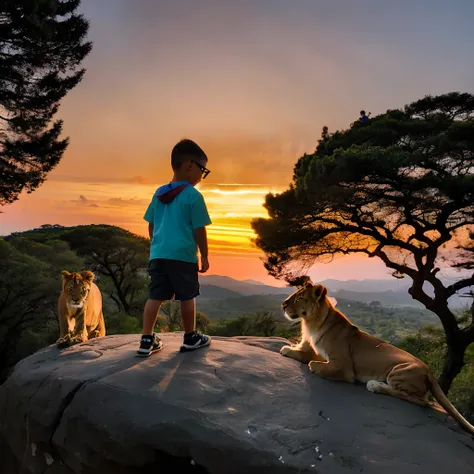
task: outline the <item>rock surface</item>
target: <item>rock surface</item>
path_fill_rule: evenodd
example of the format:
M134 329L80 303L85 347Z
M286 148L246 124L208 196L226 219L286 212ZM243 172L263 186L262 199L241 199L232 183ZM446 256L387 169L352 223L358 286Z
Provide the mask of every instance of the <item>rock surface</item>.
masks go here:
M278 338L215 338L211 347L192 353L179 353L181 334L164 334L164 350L144 360L135 356L139 336L110 336L60 351L52 345L20 362L11 376L0 388L0 456L5 474L35 473L50 474L113 474L187 472L224 474L243 473L405 473L474 473L474 441L457 427L446 414L366 391L364 387L322 380L309 372L307 366L276 354L286 341Z

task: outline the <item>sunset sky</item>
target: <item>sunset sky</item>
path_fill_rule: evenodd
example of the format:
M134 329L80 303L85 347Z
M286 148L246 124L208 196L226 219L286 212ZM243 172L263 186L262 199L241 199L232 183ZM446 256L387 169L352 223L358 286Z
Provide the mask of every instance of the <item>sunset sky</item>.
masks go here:
M173 145L184 136L196 140L208 154L211 174L201 187L214 223L209 229L211 249L211 273L276 283L266 275L257 252L251 245L250 219L266 214L261 205L267 191L283 191L290 182L294 163L305 152L313 151L323 125L334 131L357 119L360 108L378 114L430 94L440 94L456 90L474 93L474 28L474 0L401 0L397 2L338 0L83 0L81 9L90 21L90 38L95 44L84 65L88 69L83 82L64 99L59 114L64 120L64 133L72 141L63 159L38 191L1 210L0 235L49 223L67 225L98 223L115 224L145 236L146 226L142 216L156 187L170 180L169 154ZM389 273L381 263L357 256L314 267L313 278L388 278Z

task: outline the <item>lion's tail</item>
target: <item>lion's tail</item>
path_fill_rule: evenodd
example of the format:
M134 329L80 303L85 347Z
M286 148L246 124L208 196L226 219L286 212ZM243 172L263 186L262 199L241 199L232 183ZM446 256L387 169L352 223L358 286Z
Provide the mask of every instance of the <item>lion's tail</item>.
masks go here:
M457 410L452 404L446 396L435 378L431 373L429 376L430 389L435 398L438 402L446 411L449 414L467 431L472 434L474 434L474 426L467 421Z

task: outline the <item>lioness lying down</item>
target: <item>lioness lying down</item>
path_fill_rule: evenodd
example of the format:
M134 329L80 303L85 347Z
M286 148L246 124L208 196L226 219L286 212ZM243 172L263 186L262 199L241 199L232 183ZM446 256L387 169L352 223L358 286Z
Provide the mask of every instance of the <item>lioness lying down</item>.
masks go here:
M365 383L368 390L374 393L382 393L424 406L429 404L426 394L430 391L442 407L467 431L474 434L474 428L456 409L444 394L427 365L412 355L388 343L378 339L360 330L332 305L327 296L327 290L323 285L307 282L304 287L295 292L282 303L287 318L293 321L301 320L302 340L298 345L281 347L280 354L308 364L310 371L326 379L353 383L358 382Z

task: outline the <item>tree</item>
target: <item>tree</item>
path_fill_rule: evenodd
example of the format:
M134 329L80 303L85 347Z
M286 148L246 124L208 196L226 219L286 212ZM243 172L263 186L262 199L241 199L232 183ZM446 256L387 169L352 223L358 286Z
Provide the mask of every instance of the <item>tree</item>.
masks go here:
M178 331L182 331L183 329L181 310L180 301L171 300L163 302L159 312L160 315L164 316L164 324L169 332ZM210 318L204 313L197 311L196 314L196 329L205 332L210 324ZM158 320L156 324L160 324Z
M470 232L469 236L469 240L467 244L459 246L458 248L461 252L461 255L459 256L459 260L454 266L460 269L470 270L474 270L474 232Z
M69 232L64 232L61 237L68 242L72 250L76 251L78 255L84 258L85 266L93 271L112 280L113 288L109 296L116 302L118 309L130 313L137 302L137 297L142 289L146 286L147 278L146 271L149 259L149 239L135 235L117 227L104 225L104 226L90 226L78 227Z
M177 301L172 300L168 300L163 303L160 308L159 314L163 315L165 319L166 326L170 332L179 331L183 330L181 314L180 303Z
M78 271L84 268L84 264L83 259L70 249L67 242L57 239L53 239L42 242L37 242L26 237L22 236L9 239L9 243L22 253L35 258L48 264L49 268L49 272L52 277L56 277L59 285L61 281L61 270Z
M277 326L275 315L274 313L266 311L261 312L257 312L254 318L253 325L254 330L257 334L265 337L269 337L274 336Z
M196 329L203 332L206 332L211 322L209 317L205 314L201 312L198 311L196 314Z
M336 132L321 139L314 154L304 156L295 164L293 182L288 190L278 195L268 194L265 204L270 219L256 219L252 224L257 235L256 245L265 252L265 266L269 273L290 283L316 262L330 261L334 256L358 253L381 259L393 272L394 277L411 279L410 295L439 317L446 335L447 354L439 382L446 393L464 364L464 353L469 344L474 342L474 319L465 327L460 327L447 301L455 293L474 284L474 275L465 274L452 284L446 284L439 276L439 256L459 252L454 243L458 240L466 241L467 232L474 223L474 96L466 93L450 93L436 97L428 96L398 110L391 110L372 119L366 127L356 123L347 130Z
M36 331L44 330L48 325L55 324L57 320L55 314L52 310L52 306L57 299L58 295L54 290L54 282L49 275L47 265L37 259L28 256L21 253L8 243L0 238L0 375L0 383L4 380L10 369L18 360L16 349L23 333L27 330Z
M474 232L470 232L469 237L469 242L465 245L460 245L458 248L461 252L459 259L453 266L461 270L468 270L466 271L474 270ZM471 298L472 300L470 308L471 320L474 321L474 291L472 290L465 293L459 296Z
M33 0L27 1L3 0L0 9L0 205L11 203L16 200L22 191L32 192L46 180L46 174L57 165L68 145L68 139L59 139L62 129L62 120L52 120L64 96L82 80L85 70L77 68L91 50L92 44L85 41L89 26L83 16L76 13L81 0Z

